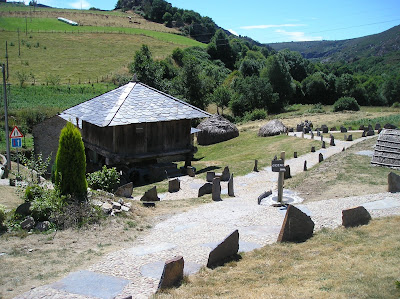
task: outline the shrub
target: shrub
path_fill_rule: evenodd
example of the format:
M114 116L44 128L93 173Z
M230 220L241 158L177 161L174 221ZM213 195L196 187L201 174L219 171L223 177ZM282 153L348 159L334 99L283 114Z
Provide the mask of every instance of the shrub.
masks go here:
M320 103L315 104L312 108L311 108L306 111L308 113L325 113L325 109L324 111L322 104Z
M334 112L347 110L358 111L360 110L360 107L354 97L341 97L335 102L333 106L333 110Z
M62 203L63 201L56 190L45 190L43 189L42 193L34 199L31 203L31 207L30 208L31 212L31 216L37 221L44 221L51 220L52 215L62 210L63 205Z
M83 142L81 136L80 132L72 123L68 122L66 126L61 130L58 151L56 157L56 168L55 179L56 185L59 189L61 195L72 195L82 200L86 200L87 190L87 183L85 174L86 170L86 160Z
M392 108L400 108L400 103L399 102L395 102L392 104Z
M244 117L243 120L246 121L251 121L265 119L267 116L267 112L263 109L256 109L251 112L247 112Z
M95 189L100 189L105 191L110 192L114 191L116 189L120 182L120 175L115 168L108 168L104 165L102 169L102 170L87 174L87 181L90 188Z
M41 186L37 185L32 185L34 186L28 186L25 191L25 195L24 196L25 202L31 202L35 200L37 198L41 197L44 191L44 190Z
M6 207L0 204L0 229L3 225L4 220L5 222L6 214Z

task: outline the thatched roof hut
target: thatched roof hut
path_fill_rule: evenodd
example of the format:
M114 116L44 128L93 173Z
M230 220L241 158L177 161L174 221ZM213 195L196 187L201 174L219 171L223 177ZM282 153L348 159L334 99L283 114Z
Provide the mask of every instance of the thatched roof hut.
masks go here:
M372 164L389 167L396 167L396 168L400 167L400 130L390 129L384 129L379 135L375 148L374 154L371 163Z
M219 115L214 115L200 123L196 128L202 131L197 133L197 138L198 144L203 145L208 145L217 143L231 139L239 136L239 131L236 126L221 116Z
M275 120L272 120L267 123L259 129L258 136L263 137L278 135L287 131L287 129L283 124L282 122L277 119L273 119Z

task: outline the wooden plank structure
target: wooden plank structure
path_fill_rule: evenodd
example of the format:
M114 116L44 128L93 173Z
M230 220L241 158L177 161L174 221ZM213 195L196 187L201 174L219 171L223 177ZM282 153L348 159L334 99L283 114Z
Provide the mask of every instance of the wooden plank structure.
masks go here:
M64 119L71 121L81 127L82 137L86 148L106 158L106 164L133 163L170 156L183 155L192 155L194 149L191 143L191 119L209 117L209 113L171 96L139 82L131 82L100 96L66 110L59 115Z
M376 165L396 168L400 168L400 130L390 129L384 129L379 135L375 148L374 154L371 163Z

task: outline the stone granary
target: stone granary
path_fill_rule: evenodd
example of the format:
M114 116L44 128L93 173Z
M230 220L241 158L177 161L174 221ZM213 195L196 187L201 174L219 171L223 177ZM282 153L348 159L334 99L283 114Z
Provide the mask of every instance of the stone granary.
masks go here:
M58 117L65 121L70 121L81 129L82 138L87 152L87 156L93 163L111 165L127 165L131 163L155 163L169 159L174 160L173 157L188 158L192 157L194 150L191 140L191 119L210 117L210 114L181 100L139 82L131 82L127 84L64 111ZM59 126L53 133L59 135ZM57 148L53 148L52 152L57 152ZM38 145L41 151L42 145Z

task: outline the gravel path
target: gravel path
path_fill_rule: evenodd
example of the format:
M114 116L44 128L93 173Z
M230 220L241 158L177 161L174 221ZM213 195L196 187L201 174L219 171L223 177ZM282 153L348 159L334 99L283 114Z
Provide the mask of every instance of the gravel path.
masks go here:
M181 255L185 258L185 272L189 274L194 273L202 266L206 265L209 251L237 228L240 232L240 251L248 251L275 242L277 238L286 210L265 204L257 205L257 197L265 190L276 189L277 175L268 167L259 172L240 177L234 179L236 198L227 198L222 201L205 204L184 213L176 215L158 224L143 238L138 240L135 247L124 249L107 255L98 263L91 266L88 270L97 273L119 278L127 283L116 294L116 298L125 298L130 295L134 298L147 298L156 291L165 260ZM311 216L315 224L315 230L325 227L334 228L341 225L341 210L364 204L373 218L391 215L400 215L400 193L383 193L370 195L326 200L295 205ZM95 296L83 287L75 293L67 288L64 280L57 284L38 287L16 298L96 298ZM310 153L295 159L286 160L286 164L290 165L292 175L303 171L303 164L306 159L309 168L318 163L318 153L322 153L326 158L364 139L359 139L352 142L336 141L336 146ZM171 200L185 198L197 197L197 187L205 182L195 178L183 177L181 181L182 190L174 194L165 194L161 200ZM114 298L100 295L97 298ZM226 189L226 183L222 183L222 188ZM71 273L79 278L81 274Z

